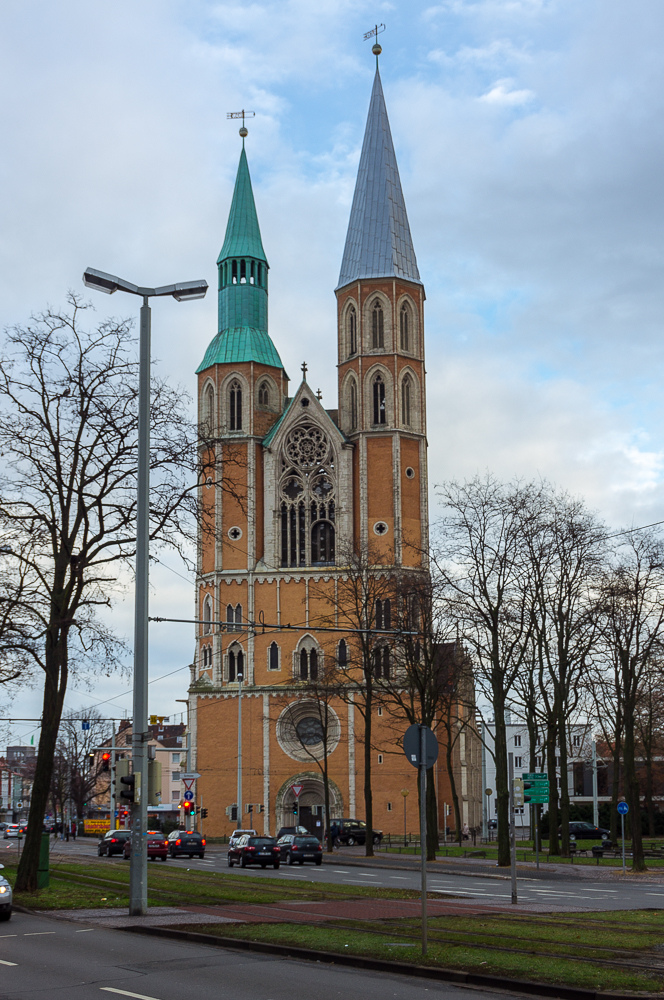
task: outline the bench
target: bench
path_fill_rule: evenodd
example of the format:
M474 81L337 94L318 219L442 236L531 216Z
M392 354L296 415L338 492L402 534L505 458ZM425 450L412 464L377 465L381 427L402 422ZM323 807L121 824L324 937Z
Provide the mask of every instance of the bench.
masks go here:
M471 858L475 857L482 858L486 859L486 850L474 850L472 851L464 851L464 858Z

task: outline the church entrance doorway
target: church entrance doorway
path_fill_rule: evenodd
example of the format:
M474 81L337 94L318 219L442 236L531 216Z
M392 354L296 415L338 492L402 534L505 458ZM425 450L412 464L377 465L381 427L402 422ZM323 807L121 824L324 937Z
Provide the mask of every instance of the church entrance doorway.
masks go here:
M283 784L276 797L276 829L298 825L305 828L308 832L316 836L322 841L325 834L326 820L324 806L324 786L320 776L305 772L293 777ZM344 815L341 796L335 783L330 781L330 795L331 815L335 817ZM298 798L293 794L292 787L294 783L302 786ZM293 812L293 807L297 804L298 813L296 818Z
M316 836L321 840L324 838L324 808L322 803L317 805L299 805L298 825L305 827L309 833Z

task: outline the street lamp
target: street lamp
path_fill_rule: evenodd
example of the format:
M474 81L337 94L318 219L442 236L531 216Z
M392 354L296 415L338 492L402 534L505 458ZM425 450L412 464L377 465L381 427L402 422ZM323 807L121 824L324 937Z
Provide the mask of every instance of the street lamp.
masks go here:
M133 704L132 747L133 771L135 776L134 797L131 808L132 830L129 915L145 915L147 911L147 854L146 849L148 776L146 755L148 692L148 593L149 571L149 517L150 369L151 297L170 296L179 301L203 298L208 288L207 281L186 282L153 288L135 285L116 276L88 267L82 276L86 286L111 295L118 290L143 297L140 313L137 510Z

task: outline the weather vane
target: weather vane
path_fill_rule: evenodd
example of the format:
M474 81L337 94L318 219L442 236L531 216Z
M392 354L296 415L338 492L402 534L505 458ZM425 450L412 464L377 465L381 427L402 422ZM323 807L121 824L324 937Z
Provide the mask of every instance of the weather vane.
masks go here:
M376 41L372 47L372 52L376 57L376 61L378 66L378 57L382 51L382 47L378 42L377 37L380 33L384 32L386 27L385 24L376 24L374 28L364 34L363 38L366 40L375 36L376 37Z
M239 131L240 136L242 137L243 141L248 134L248 131L245 125L245 117L250 118L256 117L254 111L247 111L243 110L238 112L227 113L227 119L242 119L242 125Z

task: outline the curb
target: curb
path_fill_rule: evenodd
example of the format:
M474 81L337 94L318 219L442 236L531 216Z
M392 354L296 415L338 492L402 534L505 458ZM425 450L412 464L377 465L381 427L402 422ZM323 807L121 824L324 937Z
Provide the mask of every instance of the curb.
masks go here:
M190 931L184 931L161 927L134 926L119 929L132 933L175 939L230 949L250 951L282 957L427 979L471 987L499 989L509 992L533 996L556 998L560 1000L645 1000L661 998L663 994L605 992L513 979L504 977L429 967L368 957L325 952L294 946L223 937Z

